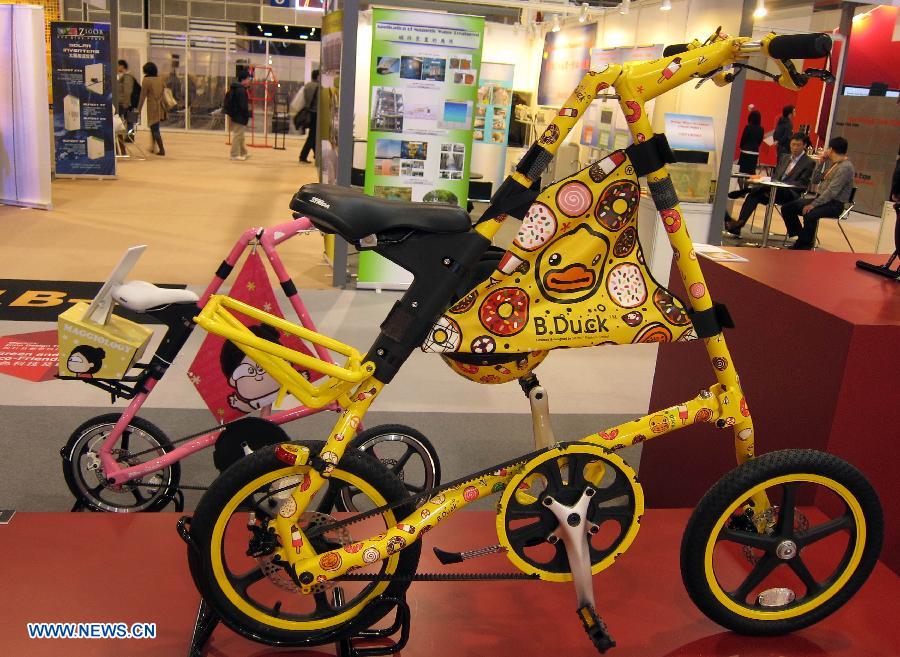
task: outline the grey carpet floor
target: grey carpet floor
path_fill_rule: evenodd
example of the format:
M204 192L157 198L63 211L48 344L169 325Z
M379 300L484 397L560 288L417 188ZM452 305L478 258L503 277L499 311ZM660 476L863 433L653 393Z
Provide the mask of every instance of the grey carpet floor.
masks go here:
M72 506L73 498L64 481L59 451L75 428L94 416L111 412L109 407L86 408L53 406L41 407L0 407L0 508L23 511L68 511ZM405 424L420 430L434 445L440 458L444 481L450 481L470 472L486 468L532 450L531 421L529 414L411 412L372 412L366 418L368 428L385 423ZM204 410L180 409L145 409L140 415L164 431L172 440L213 426L210 414ZM552 419L557 440L574 440L606 427L630 420L633 416L606 414L559 414ZM207 448L181 461L183 484L207 486L217 475L212 459L212 450ZM284 426L291 438L324 440L335 419L334 414L322 413ZM633 468L638 466L641 445L619 452ZM194 508L202 493L188 490L185 494L187 511ZM472 508L491 508L495 500L478 501Z

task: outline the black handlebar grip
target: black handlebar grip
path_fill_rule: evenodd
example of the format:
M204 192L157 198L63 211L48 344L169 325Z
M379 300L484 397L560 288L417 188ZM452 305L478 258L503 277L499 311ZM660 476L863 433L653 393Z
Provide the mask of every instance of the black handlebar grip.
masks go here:
M776 36L768 42L768 54L775 59L812 59L824 57L829 54L832 48L832 39L828 34L820 33Z
M673 44L665 47L663 53L663 57L667 57L680 54L687 51L689 49L688 44L684 43L680 44Z

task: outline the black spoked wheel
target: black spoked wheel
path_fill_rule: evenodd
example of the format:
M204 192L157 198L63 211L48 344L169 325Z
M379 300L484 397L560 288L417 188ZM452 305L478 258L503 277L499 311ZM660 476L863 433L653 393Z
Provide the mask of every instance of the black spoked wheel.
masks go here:
M180 479L180 465L175 463L117 487L106 484L98 452L121 416L117 414L105 414L91 419L76 428L61 451L64 477L68 487L80 505L90 510L123 513L161 510L169 504L177 492ZM155 459L172 450L174 446L162 430L142 418L134 417L112 449L112 454L124 467L136 465Z
M364 629L379 621L390 609L377 600L381 596L400 597L409 585L418 563L421 547L418 541L382 560L354 573L387 576L385 581L339 581L317 587L312 594L303 594L285 569L273 561L273 555L248 556L248 549L262 540L277 541L277 537L259 529L295 503L291 492L306 481L308 467L288 466L275 456L275 447L266 447L238 461L214 482L202 498L192 519L190 534L195 547L187 549L191 572L200 594L230 628L257 641L278 645L319 645L332 642L355 628ZM300 519L300 530L333 522L334 505L343 487L351 485L361 491L356 501L366 510L409 497L401 482L375 459L357 450L349 450L330 474L331 482L318 493ZM414 510L410 504L312 538L311 544L318 554L381 533ZM323 443L304 442L317 455Z
M396 424L388 424L369 428L357 435L350 446L367 453L379 460L384 466L402 481L404 486L412 495L440 485L441 477L439 457L432 443L420 432L408 426ZM341 511L355 512L360 510L358 503L355 499L360 493L355 487L347 486L341 492L336 508Z
M835 456L810 450L786 450L767 454L734 469L709 490L690 518L682 541L681 567L684 583L693 601L712 620L736 632L755 635L778 635L798 630L821 620L845 604L862 585L877 562L883 535L882 509L873 488L856 468ZM771 507L762 510L753 502L765 494Z

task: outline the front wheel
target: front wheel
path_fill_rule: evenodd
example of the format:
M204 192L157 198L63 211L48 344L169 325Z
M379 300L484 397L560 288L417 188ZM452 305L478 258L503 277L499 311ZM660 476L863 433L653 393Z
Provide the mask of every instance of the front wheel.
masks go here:
M864 583L877 562L884 532L881 505L871 485L856 468L835 456L811 450L784 450L763 455L732 470L708 491L689 519L681 547L681 573L689 595L702 612L719 624L738 633L752 635L778 635L796 631L822 620L845 604ZM768 497L770 509L757 511L751 500L763 493Z
M372 427L358 434L351 443L351 447L368 453L373 456L402 481L406 489L414 495L440 485L441 473L439 457L432 443L420 432L409 426L397 424L388 424ZM354 487L347 486L341 492L337 505L337 510L356 512L360 510L355 499L361 492Z
M274 645L296 646L328 644L356 629L366 629L379 621L391 609L376 598L403 596L417 568L421 545L418 541L382 560L373 563L357 573L378 575L377 581L335 581L304 595L285 569L273 560L273 554L247 555L251 542L260 540L258 529L295 502L290 494L296 486L303 486L310 466L289 466L275 456L275 446L263 448L238 461L213 482L199 503L191 523L188 556L192 576L200 594L231 629L255 640ZM300 530L335 521L331 513L343 487L352 486L359 490L356 502L364 511L409 497L402 483L374 458L359 450L348 450L330 474L329 479L300 517ZM407 504L311 539L311 546L320 553L380 534L414 510L412 504ZM303 442L313 455L318 454L323 442Z

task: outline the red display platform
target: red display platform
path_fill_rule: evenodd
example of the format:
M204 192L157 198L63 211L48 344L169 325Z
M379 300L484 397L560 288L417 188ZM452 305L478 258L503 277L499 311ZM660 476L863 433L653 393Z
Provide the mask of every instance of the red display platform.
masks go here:
M833 453L858 466L875 486L885 511L886 534L882 559L900 574L900 490L893 458L900 435L900 285L854 267L857 259L883 264L883 255L728 248L750 262L724 264L700 258L714 300L726 304L737 326L725 334L754 419L756 453L794 447L813 448ZM684 507L695 506L706 490L735 464L731 430L720 431L709 425L696 425L674 435L644 446L639 474L651 507ZM689 398L715 381L703 344L698 342L660 347L649 408L663 408ZM672 274L671 290L685 296L677 269Z
M3 593L0 597L0 654L19 657L186 656L199 598L189 577L184 546L175 529L177 514L109 515L24 513L15 515L10 525L0 527L0 561L3 565ZM770 639L735 636L705 618L691 603L681 583L678 567L680 538L689 513L685 510L649 510L633 546L614 566L594 578L598 606L619 646L607 654L614 657L894 657L900 653L900 628L896 622L896 602L900 594L900 579L880 563L855 599L828 619L797 634ZM504 582L414 583L407 594L412 613L412 639L402 654L408 657L510 657L596 655L576 617L573 585L508 580ZM28 640L25 623L37 621L64 622L122 621L158 623L156 640ZM431 545L458 551L496 543L493 513L484 511L463 512L437 527L427 538L420 572L447 572L430 553ZM276 649L250 642L219 626L205 654L211 657L308 657L334 654L334 646L300 650ZM512 566L502 554L453 566L456 570L483 572L512 571Z

